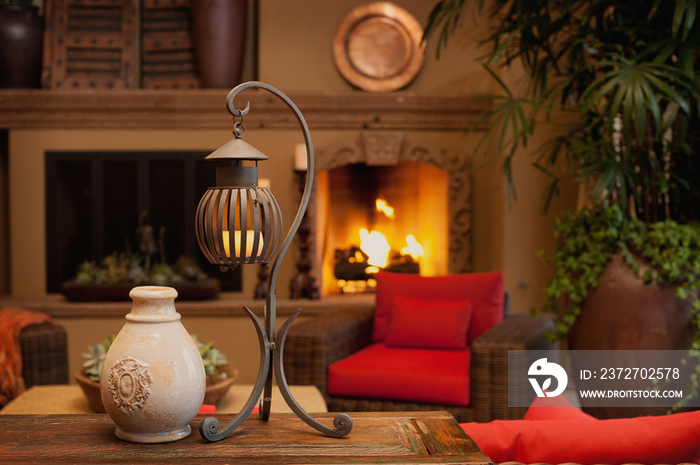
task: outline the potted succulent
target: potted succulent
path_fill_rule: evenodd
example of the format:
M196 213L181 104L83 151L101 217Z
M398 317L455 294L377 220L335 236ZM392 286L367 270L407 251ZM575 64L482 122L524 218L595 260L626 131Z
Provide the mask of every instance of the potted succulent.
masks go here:
M61 284L61 292L69 301L111 301L130 300L129 293L134 286L144 285L168 286L177 289L179 300L208 300L217 298L220 287L219 279L209 278L191 257L183 255L173 264L169 264L166 259L164 233L166 229L162 226L157 240L153 228L145 222L147 212L142 212L136 232L138 246L137 251L133 251L128 243L125 252L115 252L104 257L100 263L93 261L86 261L81 264L75 277Z
M203 404L216 405L234 383L238 375L238 371L230 367L227 358L211 342L207 343L199 341L196 335L191 335L199 350L205 369L207 385ZM83 391L94 411L98 413L105 413L100 394L100 375L105 357L115 337L114 335L110 335L99 343L88 347L88 353L82 354L86 359L82 370L75 373L74 378Z

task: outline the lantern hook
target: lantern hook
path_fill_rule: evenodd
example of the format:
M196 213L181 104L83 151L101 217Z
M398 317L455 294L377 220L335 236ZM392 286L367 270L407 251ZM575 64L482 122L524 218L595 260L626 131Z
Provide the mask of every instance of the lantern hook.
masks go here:
M239 110L234 107L233 106L233 102L231 101L229 106L228 104L228 108L231 114L235 117L240 117L242 118L244 116L249 112L250 108L250 102L247 102L247 107L243 110Z

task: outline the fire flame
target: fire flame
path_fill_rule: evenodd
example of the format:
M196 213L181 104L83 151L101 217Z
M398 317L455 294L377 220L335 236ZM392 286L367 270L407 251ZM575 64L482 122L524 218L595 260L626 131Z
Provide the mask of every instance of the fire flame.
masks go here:
M385 235L378 231L373 231L369 232L367 229L363 228L360 231L360 236L361 240L360 249L369 256L367 263L381 268L387 267L388 263L389 253L391 248Z
M369 258L366 263L372 266L372 273L378 271L377 268L385 268L389 263L389 256L391 248L386 236L382 233L378 231L368 231L365 227L359 230L361 239L360 248ZM414 260L418 260L418 258L424 256L425 252L422 246L412 234L406 235L406 246L401 249L401 255L410 255ZM375 200L377 211L383 212L389 219L395 219L395 213L394 208L389 205L384 198L381 196Z
M381 212L385 214L385 216L391 219L395 218L394 208L389 205L383 197L378 197L375 202L376 206L376 210Z
M401 255L410 255L415 261L420 257L424 256L424 249L421 244L417 241L413 235L410 234L406 236L406 240L407 246L401 249Z

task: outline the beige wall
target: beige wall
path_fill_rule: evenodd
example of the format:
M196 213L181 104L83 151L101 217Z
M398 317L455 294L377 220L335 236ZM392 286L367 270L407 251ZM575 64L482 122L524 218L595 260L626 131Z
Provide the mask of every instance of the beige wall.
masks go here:
M312 91L325 90L338 92L355 90L336 70L332 56L331 47L337 29L345 16L355 7L369 2L365 0L306 0L300 1L278 0L260 0L259 52L258 65L259 79L286 91ZM470 26L471 21L467 17L464 28L450 43L450 47L441 54L440 60L435 59L434 44L429 44L425 56L425 64L418 76L405 90L421 93L459 93L470 95L485 93L492 84L484 79L481 67L474 62L480 53L476 44L485 31ZM407 10L424 26L436 1L426 0L394 0L395 4Z

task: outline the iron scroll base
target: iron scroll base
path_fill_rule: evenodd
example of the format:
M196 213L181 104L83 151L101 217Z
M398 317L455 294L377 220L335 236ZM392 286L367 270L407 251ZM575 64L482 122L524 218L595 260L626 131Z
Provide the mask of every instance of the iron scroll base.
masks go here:
M254 323L260 344L260 365L258 375L252 392L242 410L221 430L218 420L213 417L208 417L200 422L199 429L201 436L209 441L214 442L225 438L239 426L251 413L262 393L265 392L259 407L260 419L266 422L269 418L272 393L272 373L270 365L271 358L276 381L282 396L292 411L305 423L328 437L340 438L345 436L351 432L353 425L352 417L344 413L337 415L333 421L333 428L321 423L304 410L295 400L289 389L284 372L283 361L283 348L286 337L291 325L300 313L301 309L297 310L280 328L276 342L270 342L262 323L256 315L247 307L242 307Z

